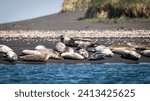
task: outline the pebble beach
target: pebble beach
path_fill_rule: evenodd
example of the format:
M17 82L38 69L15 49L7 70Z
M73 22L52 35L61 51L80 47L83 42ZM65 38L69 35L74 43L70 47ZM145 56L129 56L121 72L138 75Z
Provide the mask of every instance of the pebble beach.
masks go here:
M99 44L109 46L107 45L118 44L126 44L129 42L139 43L148 44L150 43L150 30L102 30L104 31L96 30L88 30L90 31L84 30L80 31L74 30L69 30L45 31L33 30L35 31L16 30L9 30L7 31L0 31L0 43L3 44L10 46L18 55L21 54L22 50L27 49L34 49L35 46L39 45L43 45L49 48L54 48L57 42L61 40L59 40L60 35L65 35L69 37L73 37L86 39L90 39L94 41L97 41ZM147 57L142 56L142 57L139 61L135 61L121 58L120 56L116 54L113 58L107 58L103 60L96 61L92 61L84 60L83 61L77 60L58 60L50 59L45 63L95 63L118 62L133 63L146 62L150 62L149 58ZM18 60L16 63L34 63L32 62L27 62ZM0 63L8 63L6 62L1 60Z
M77 38L88 39L95 41L101 45L110 46L108 45L118 44L137 43L150 45L150 29L148 21L144 23L132 22L114 24L100 23L96 23L81 21L76 20L84 16L84 12L68 12L64 13L59 13L47 16L37 18L23 21L16 22L5 24L1 24L0 27L0 44L2 44L6 45L10 47L19 55L21 54L22 50L27 49L33 49L38 45L43 45L49 48L54 48L57 42L61 40L58 38L62 35L69 37ZM78 60L72 61L74 60L58 60L50 59L45 63L106 63L113 62L133 63L146 62L150 62L150 60L148 57L142 56L140 60L139 61L135 61L121 58L119 55L115 54L116 55L112 58L105 58L104 60L96 61L92 61L84 60L82 61ZM14 63L29 63L31 62L26 62L18 60ZM0 63L7 63L6 61L0 60Z
M10 30L6 31L0 31L0 37L4 39L9 38L57 38L61 35L64 35L70 37L78 37L82 38L87 37L91 38L100 37L105 37L109 38L114 37L120 37L118 38L128 37L132 38L136 37L141 38L150 37L150 30L114 30L116 31L112 30L102 30L104 31L96 30L88 30L90 31L84 30L79 31L73 30L68 30L52 31L42 31L36 30L32 31L18 30Z

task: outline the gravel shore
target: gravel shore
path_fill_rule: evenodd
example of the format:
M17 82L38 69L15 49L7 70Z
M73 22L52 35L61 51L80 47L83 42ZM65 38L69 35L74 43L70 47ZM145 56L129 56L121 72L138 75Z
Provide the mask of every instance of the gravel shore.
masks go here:
M42 31L36 30L32 31L18 30L9 30L7 31L3 30L5 31L0 31L0 37L5 39L6 38L56 38L60 36L61 35L65 35L69 37L80 37L82 38L87 37L91 38L100 37L105 37L109 38L114 37L120 37L118 38L128 37L132 38L137 37L139 38L150 37L150 30L105 30L101 31L97 30L91 30L87 31L83 30L79 31L73 30L67 30L51 31Z
M7 31L0 31L0 44L4 44L9 46L10 47L19 55L21 54L22 50L27 49L34 49L35 46L39 45L43 45L49 48L54 48L56 44L59 40L59 36L63 34L69 37L76 37L90 39L94 41L96 41L100 44L108 46L108 45L117 44L125 44L129 42L137 43L150 44L150 30L112 30L105 30L101 31L95 30L86 31L82 30L82 31L71 30L67 30L49 31L40 31L36 30L34 31L16 30L11 30ZM82 60L84 61L76 60L58 60L50 59L45 63L111 63L121 62L126 63L133 63L146 62L150 62L150 59L147 57L142 56L140 60L138 61L136 61L120 58L120 56L116 54L115 55L113 58L107 58L103 60L98 61L94 61ZM14 63L35 63L33 62L26 62L18 60L18 61ZM7 62L0 60L0 63L7 63Z

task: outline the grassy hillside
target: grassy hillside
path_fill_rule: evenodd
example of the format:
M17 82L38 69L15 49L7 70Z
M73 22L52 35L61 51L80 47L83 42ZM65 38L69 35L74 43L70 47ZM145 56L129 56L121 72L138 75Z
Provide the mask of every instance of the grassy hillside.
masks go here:
M62 9L63 12L69 11L82 10L87 9L91 3L92 0L64 0L63 6Z
M122 17L133 18L150 18L150 0L64 0L64 2L63 6L62 11L71 11L83 9L87 9L87 11L85 17L86 18L102 18L100 19L107 18L118 18Z
M150 16L150 0L93 0L91 3L90 7L89 7L85 16L87 18L91 18L95 17L100 18L113 18L120 17L124 16L122 17L137 18L142 18L140 17L149 18Z

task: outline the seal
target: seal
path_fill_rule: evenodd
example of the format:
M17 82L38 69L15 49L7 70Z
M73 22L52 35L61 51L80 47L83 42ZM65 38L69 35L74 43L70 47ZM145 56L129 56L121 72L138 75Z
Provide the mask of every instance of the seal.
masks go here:
M57 42L55 48L55 50L61 53L63 53L65 51L66 45L65 44L61 42Z
M61 60L64 59L60 56L61 55L52 49L44 47L44 48L40 46L40 47L37 48L36 46L36 50L23 50L22 53L24 55L19 57L25 61L34 61L45 62L50 58Z
M135 51L129 50L120 49L118 50L114 50L115 53L120 54L122 58L130 59L133 60L138 61L140 58L142 56Z
M86 49L87 51L88 47L94 47L96 44L94 42L88 41L78 41L80 42L75 42L78 44L77 49Z
M64 43L60 42L57 42L55 49L57 51L61 53L70 52L74 52L74 51L71 47L67 47Z
M107 47L103 45L99 45L97 46L93 49L92 48L92 52L97 52L102 50Z
M50 58L61 60L63 59L60 55L59 53L54 50L50 48L46 48L46 47L42 45L39 45L35 47L36 50L42 54L47 54L49 57Z
M124 52L121 56L121 57L133 60L138 61L140 59L141 55L134 51L128 50L124 50Z
M66 46L77 47L78 44L76 44L74 39L72 38L66 37L68 36L61 35L60 37L60 41L66 45Z
M10 51L12 51L14 50L9 47L5 45L0 45L0 53L6 53Z
M15 52L11 51L10 51L5 54L4 55L4 60L11 62L13 62L17 60L18 58L17 54Z
M114 44L116 45L112 45L108 46L112 51L117 50L130 50L135 51L136 50L133 46L125 44L123 45Z
M67 53L62 53L61 56L66 59L79 60L83 60L85 58L83 56L75 52L65 52Z
M115 55L113 53L109 48L102 45L100 45L96 47L93 49L93 53L94 52L98 53L103 54L108 57L113 57Z
M39 45L35 47L36 50L45 49L47 48L43 45Z
M18 58L17 54L13 51L14 50L9 47L5 45L0 45L0 52L1 56L3 59L3 60L7 61L12 62L16 61Z
M140 53L143 55L147 57L150 57L150 50L144 50Z
M80 56L81 55L86 59L89 57L89 53L84 49L80 49L79 52Z
M22 55L41 55L41 52L40 52L36 50L23 50L22 53Z
M91 40L78 38L72 38L62 35L60 37L60 41L62 42L67 46L74 47L76 47L79 46L77 47L81 49L82 47L84 50L84 46L85 47L93 46L97 43Z
M101 60L104 59L105 55L105 54L98 53L94 53L87 59L91 61L97 60Z

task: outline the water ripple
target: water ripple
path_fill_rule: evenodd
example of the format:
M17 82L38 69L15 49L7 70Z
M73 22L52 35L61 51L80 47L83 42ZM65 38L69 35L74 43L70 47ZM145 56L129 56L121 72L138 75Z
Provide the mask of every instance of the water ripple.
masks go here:
M41 64L34 65L36 64L17 64L13 65L5 64L0 64L0 83L5 84L11 83L12 84L65 84L114 84L137 84L150 83L150 63L131 64L117 63L94 64L91 64L87 63L87 64Z

